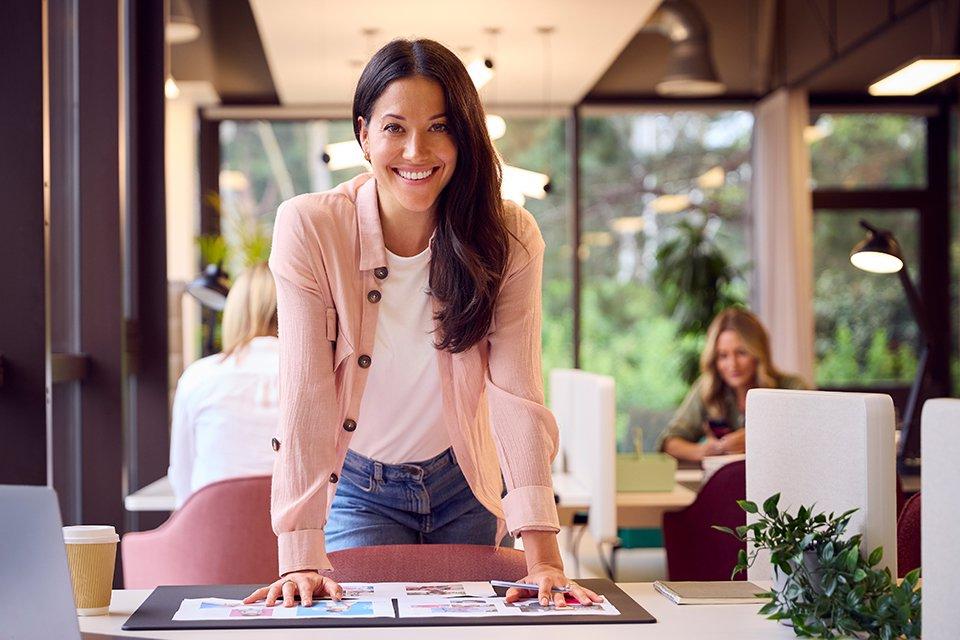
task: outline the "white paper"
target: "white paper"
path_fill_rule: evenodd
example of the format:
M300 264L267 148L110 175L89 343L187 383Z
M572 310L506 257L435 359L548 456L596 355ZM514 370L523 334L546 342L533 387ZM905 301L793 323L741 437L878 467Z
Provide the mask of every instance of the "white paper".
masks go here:
M581 604L572 598L568 597L566 607L556 607L552 601L547 607L542 606L536 598L520 600L512 603L507 603L503 605L510 615L537 616L590 615L621 615L615 606L605 599L599 603Z
M459 597L472 597L481 598L494 597L496 594L490 582L438 582L436 583L383 583L387 584L397 584L401 586L401 594L394 596L399 598L408 597L452 598Z
M179 609L173 617L174 621L201 620L238 621L262 618L282 619L299 618L354 618L395 617L391 600L378 600L374 599L333 601L329 600L315 600L312 607L305 607L301 605L294 607L285 607L280 603L272 607L267 607L263 601L247 605L240 600L230 600L219 598L184 599Z
M398 610L400 618L422 617L488 617L512 615L516 612L508 612L505 607L503 599L498 597L486 598L474 598L413 597L398 600Z

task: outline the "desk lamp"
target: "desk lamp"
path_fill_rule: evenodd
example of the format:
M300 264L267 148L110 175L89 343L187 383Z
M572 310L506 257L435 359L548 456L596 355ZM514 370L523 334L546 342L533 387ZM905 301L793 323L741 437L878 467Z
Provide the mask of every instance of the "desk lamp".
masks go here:
M927 317L917 290L909 276L907 267L899 244L890 231L876 228L864 220L860 220L860 225L868 232L866 237L851 250L850 260L853 265L864 271L881 274L898 273L910 308L918 327L922 343L922 347L915 376L910 391L901 423L901 436L897 455L898 467L903 472L905 464L905 454L909 449L909 439L925 377L930 345L929 339Z

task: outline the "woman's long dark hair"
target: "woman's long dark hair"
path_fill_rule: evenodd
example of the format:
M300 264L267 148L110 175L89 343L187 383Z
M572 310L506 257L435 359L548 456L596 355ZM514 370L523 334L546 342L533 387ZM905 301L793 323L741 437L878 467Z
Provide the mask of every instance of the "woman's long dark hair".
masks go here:
M360 142L359 116L370 123L375 102L393 81L412 76L422 76L437 82L444 94L447 123L457 149L457 162L452 178L440 194L437 203L437 227L431 246L430 291L441 303L435 317L440 332L435 347L454 353L465 351L484 337L489 329L499 288L506 269L510 234L504 219L501 195L501 169L495 150L487 132L484 110L478 94L464 66L454 53L435 41L423 39L413 41L397 39L378 50L363 70L354 96L353 115L355 134Z

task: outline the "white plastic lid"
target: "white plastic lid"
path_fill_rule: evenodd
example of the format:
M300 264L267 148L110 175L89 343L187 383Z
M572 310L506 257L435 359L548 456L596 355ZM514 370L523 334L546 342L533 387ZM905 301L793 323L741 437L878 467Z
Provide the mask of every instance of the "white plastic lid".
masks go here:
M114 526L106 525L78 525L63 527L63 535L65 543L76 544L97 544L119 542L119 537L117 534Z

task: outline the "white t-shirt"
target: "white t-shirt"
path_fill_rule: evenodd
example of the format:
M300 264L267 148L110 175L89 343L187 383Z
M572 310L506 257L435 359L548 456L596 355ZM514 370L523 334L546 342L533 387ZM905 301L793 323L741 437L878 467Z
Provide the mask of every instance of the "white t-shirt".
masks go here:
M279 346L277 337L256 337L241 352L225 360L218 354L204 358L190 365L182 375L175 394L171 434L170 463L168 474L179 508L191 493L210 483L227 478L271 474L275 455L270 445L279 423L279 396L278 392Z
M383 281L373 353L355 430L349 448L364 456L389 464L424 461L436 456L452 445L443 418L442 391L436 355L432 300L429 295L430 248L415 256L401 257L387 251L388 277Z

